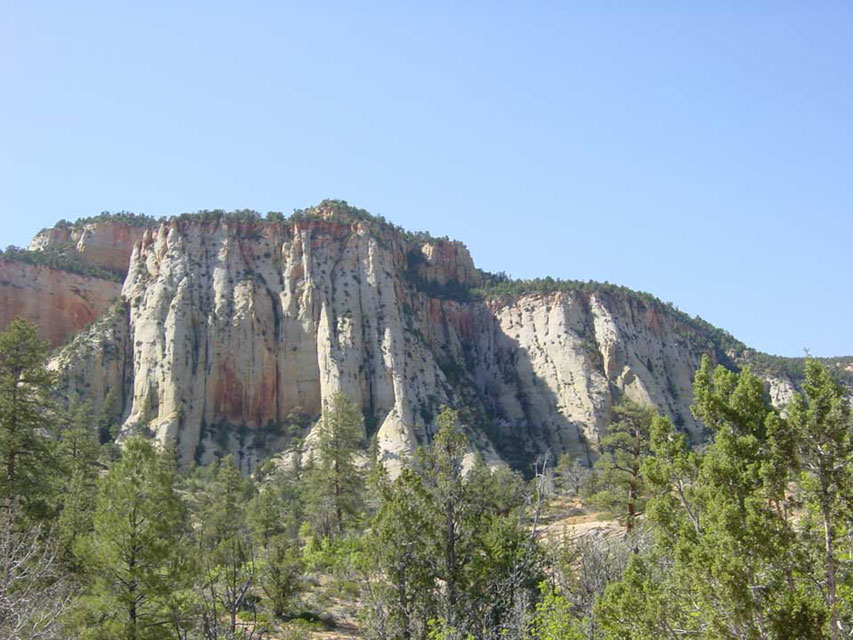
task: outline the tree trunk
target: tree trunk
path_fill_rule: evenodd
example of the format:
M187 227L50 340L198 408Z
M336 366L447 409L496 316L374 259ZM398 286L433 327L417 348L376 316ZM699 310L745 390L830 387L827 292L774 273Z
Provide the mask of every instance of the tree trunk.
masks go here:
M457 599L456 588L456 551L455 547L456 537L455 532L454 511L452 503L446 502L447 547L446 552L447 574L448 612L448 621L451 627L455 626L456 622L456 603Z
M626 530L626 535L631 533L634 526L634 522L636 517L636 507L638 478L639 470L633 467L629 483L627 507Z
M399 604L403 628L402 631L402 636L404 640L410 640L411 636L409 615L408 608L407 585L405 566L404 564L400 575L398 584Z
M836 584L836 563L834 555L834 542L831 527L831 517L828 502L822 501L821 509L823 518L825 537L825 557L827 577L827 601L830 611L831 636L833 640L839 640L840 636L840 631L837 607Z

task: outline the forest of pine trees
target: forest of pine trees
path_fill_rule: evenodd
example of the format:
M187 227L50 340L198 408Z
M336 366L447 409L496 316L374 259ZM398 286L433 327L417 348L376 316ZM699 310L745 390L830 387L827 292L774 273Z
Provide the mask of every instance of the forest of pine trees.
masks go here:
M506 467L491 468L470 450L459 412L446 408L438 415L436 436L392 475L366 434L360 409L342 393L331 398L310 438L294 444L295 455L270 461L249 477L243 477L229 455L210 465L179 473L173 452L137 435L115 443L116 426L82 402L63 409L54 396L55 375L45 367L48 351L32 324L16 318L0 338L0 639L245 640L309 638L314 631L338 627L345 636L382 640L765 639L853 638L853 447L849 400L839 382L816 360L807 361L802 391L781 412L769 404L762 381L749 370L731 372L704 359L695 376L693 413L709 431L706 444L696 447L656 410L628 402L615 408L593 470L569 457L541 459L525 478ZM562 535L550 525L573 508L610 520L618 535Z

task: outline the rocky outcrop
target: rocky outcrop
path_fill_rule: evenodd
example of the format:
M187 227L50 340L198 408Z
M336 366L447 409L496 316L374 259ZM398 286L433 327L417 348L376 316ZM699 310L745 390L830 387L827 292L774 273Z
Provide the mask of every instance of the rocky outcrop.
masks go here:
M115 220L104 220L71 225L66 224L43 230L36 235L29 245L30 251L57 251L77 257L84 263L120 273L126 273L134 245L141 240L146 227Z
M440 241L436 242L425 242L410 249L409 258L410 265L418 275L426 281L442 285L453 283L469 286L476 286L480 284L481 278L466 247L462 243L454 241Z
M95 415L107 417L115 424L121 424L126 417L133 377L128 330L128 311L126 303L118 302L110 307L96 322L78 335L51 359L48 367L58 372L60 394L66 398L80 398L90 401Z
M785 407L793 398L797 392L797 388L791 380L786 377L770 375L765 377L765 382L769 398L774 407L781 408Z
M54 346L61 345L71 336L93 322L117 300L121 290L121 284L113 281L81 275L39 264L35 264L18 260L0 258L0 329L4 328L15 316L20 316L38 324L40 337Z
M253 434L276 431L285 422L319 416L323 401L336 391L344 391L365 408L370 426L390 455L410 451L424 437L427 420L415 411L431 397L441 399L443 380L432 349L406 325L414 291L401 278L407 267L407 248L400 238L362 223L349 226L319 221L295 224L184 224L174 221L146 235L134 251L123 293L130 306L129 320L134 378L127 428L149 420L160 439L174 438L181 443L180 450L185 459L199 456L199 445L209 450L210 431L236 424Z
M672 418L676 425L695 435L699 430L688 409L692 401L692 376L703 352L687 340L691 332L656 306L628 296L578 292L528 296L484 305L481 314L494 325L477 330L475 358L470 367L495 424L501 426L517 445L500 447L511 452L526 441L528 454L549 450L558 453L567 450L590 459L605 425L609 422L613 405L626 397L641 403L655 404Z
M390 226L363 221L337 222L330 217L292 222L175 219L144 232L133 250L122 292L127 312L115 313L76 340L76 355L64 352L53 365L65 374L67 392L89 395L97 406L111 389L121 389L123 432L149 431L162 441L175 440L183 462L204 461L223 450L236 452L246 469L286 446L293 434L304 435L334 391L344 391L364 408L367 436L375 437L391 467L432 436L442 404L461 409L473 444L489 460L503 459L522 469L539 453L571 451L590 460L613 406L624 397L657 404L690 434L699 431L689 412L692 373L706 347L691 328L659 303L625 293L581 290L480 300L450 299L444 293L479 284L479 276L463 244L407 237Z

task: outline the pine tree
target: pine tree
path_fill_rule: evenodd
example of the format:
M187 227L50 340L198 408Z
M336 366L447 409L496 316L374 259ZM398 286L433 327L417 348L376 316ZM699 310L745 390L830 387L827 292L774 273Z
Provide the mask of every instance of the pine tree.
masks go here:
M356 521L363 507L363 474L357 463L357 456L364 437L363 418L355 404L344 393L336 393L330 399L317 426L318 434L313 454L313 464L306 472L306 498L309 517L318 535L324 539L342 535L348 524Z
M260 545L266 547L268 542L282 535L289 540L296 540L304 515L301 470L298 464L298 456L294 456L293 462L258 480L259 484L257 492L247 505L247 518L255 539Z
M638 516L642 513L646 495L645 480L642 473L642 462L650 453L650 429L656 411L653 407L645 406L627 400L614 408L614 421L608 426L600 444L600 457L595 464L595 484L597 491L591 498L592 502L616 514L625 523L626 533L631 533Z
M302 517L301 496L299 490L298 468L287 467L278 470L265 479L247 506L246 514L255 547L258 551L258 583L269 601L272 612L276 617L284 616L301 584L304 569L298 545L297 536Z
M444 407L437 418L438 430L431 447L418 449L411 465L404 466L395 480L384 478L379 481L379 508L370 525L365 561L370 627L379 638L467 637L470 632L480 637L513 637L510 633L523 627L516 615L519 603L527 602L539 579L537 546L521 522L521 507L526 503L525 486L519 475L505 468L491 469L476 455L471 469L464 469L469 444L461 428L459 412Z
M437 546L434 550L438 576L444 583L443 602L443 616L450 627L456 627L462 615L461 601L463 582L463 569L467 559L471 537L465 521L465 490L463 470L463 463L468 443L459 423L459 412L444 407L437 419L439 429L432 446L434 482L431 486L433 505L436 510L438 535Z
M24 515L38 519L47 518L52 511L57 476L55 463L54 408L49 396L55 377L45 366L49 346L38 338L36 326L21 318L15 318L0 335L0 500L6 510L17 512L19 508Z
M77 546L90 586L78 605L79 636L86 639L159 640L168 636L172 624L171 603L176 593L187 588L192 579L192 566L186 553L187 515L185 507L176 490L177 477L173 461L158 453L150 441L135 437L126 441L121 458L106 475L99 479L93 532Z
M203 569L203 577L199 593L202 601L203 630L205 637L214 640L221 638L251 638L255 628L244 629L238 634L238 615L243 608L249 610L255 617L257 613L252 596L257 582L257 566L255 549L246 517L246 502L247 486L235 464L232 456L227 456L218 463L215 478L200 514L199 553ZM226 616L227 624L222 624L222 615Z
M631 560L623 578L608 587L597 610L608 637L645 638L688 636L711 638L824 638L823 624L826 614L814 579L809 576L808 545L799 544L804 524L796 522L787 503L790 497L791 450L794 438L783 419L767 402L762 381L748 369L736 374L721 367L712 370L709 360L704 357L694 382L694 414L710 428L715 439L703 452L689 451L683 434L677 434L667 420L654 419L651 431L652 455L642 464L642 472L654 494L648 503L647 518L655 534L654 544L646 552Z
M121 404L118 387L113 386L108 391L101 405L97 420L99 441L102 445L115 440L117 435L118 424L121 416Z
M426 621L436 616L435 583L430 553L437 534L435 519L430 517L432 504L421 479L411 468L404 467L395 481L383 483L380 492L380 507L371 524L367 545L366 569L380 575L368 575L369 593L373 605L369 611L372 624L382 638L423 638L427 632Z
M57 534L64 561L73 565L72 551L76 540L89 533L92 527L95 504L96 482L99 468L97 464L99 449L97 438L97 430L93 418L90 404L74 401L67 412L59 435L58 454L58 463L63 473L63 481L59 496L61 510L57 522Z
M258 581L264 594L269 601L273 615L280 618L284 616L301 586L304 569L302 558L297 544L283 535L277 535L269 540L262 548L260 568Z

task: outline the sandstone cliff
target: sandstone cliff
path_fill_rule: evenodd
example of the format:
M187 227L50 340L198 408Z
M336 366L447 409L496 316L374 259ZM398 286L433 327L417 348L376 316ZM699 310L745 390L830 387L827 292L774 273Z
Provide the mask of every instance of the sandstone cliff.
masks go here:
M39 336L54 346L61 345L71 336L96 320L120 296L121 284L110 280L72 273L45 265L26 262L16 259L0 258L0 328L5 327L15 316L21 316L39 325Z
M44 336L56 345L98 318L55 355L50 365L59 372L64 397L85 396L101 412L106 398L124 436L138 431L176 442L183 464L208 461L221 452L235 452L246 471L310 433L326 399L340 389L363 407L367 437L376 438L391 468L434 434L436 416L442 404L461 409L474 448L491 461L503 460L525 471L538 453L568 451L590 462L614 404L625 397L655 404L696 442L705 435L690 413L692 375L703 353L733 368L751 363L766 380L770 400L781 407L795 390L802 359L773 358L750 350L730 336L647 295L596 283L516 282L478 271L463 244L408 232L342 203L330 202L288 218L272 213L266 221L249 212L205 212L163 220L104 217L41 232L30 246L48 264L32 264L33 254L0 258L0 328L18 313L39 323ZM122 285L99 274L125 279Z
M325 398L342 390L363 406L368 434L376 437L390 464L430 438L440 405L461 408L475 447L491 460L504 459L521 468L545 449L591 457L612 405L625 396L657 405L694 436L698 429L689 412L692 374L703 351L713 353L706 340L659 302L617 291L576 290L482 299L453 295L480 284L481 277L463 244L407 236L391 226L366 220L335 221L334 212L319 210L313 217L286 222L182 217L144 231L132 251L122 293L128 308L101 321L62 353L53 365L64 373L68 393L88 393L98 405L110 388L122 388L124 433L150 429L160 440L176 439L183 462L208 460L217 450L237 451L247 469L280 448L319 416Z
M118 220L108 219L97 221L58 225L41 231L34 237L29 246L29 250L44 252L62 252L78 258L85 263L120 273L126 273L133 246L141 239L148 224L143 217L133 217L137 219L134 225Z

